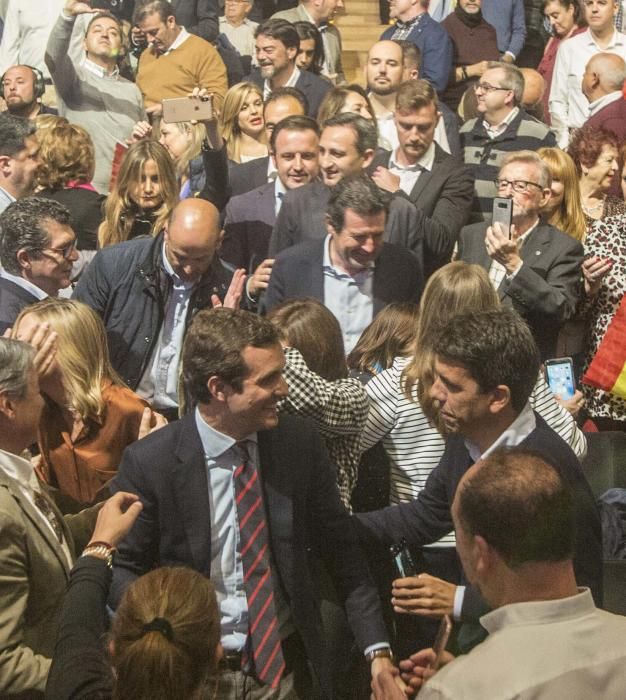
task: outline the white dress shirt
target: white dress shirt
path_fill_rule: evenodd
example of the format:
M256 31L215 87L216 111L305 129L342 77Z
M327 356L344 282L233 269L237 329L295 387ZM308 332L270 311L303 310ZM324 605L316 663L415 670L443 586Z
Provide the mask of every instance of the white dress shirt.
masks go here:
M293 71L290 77L286 83L285 83L284 87L296 87L296 84L300 76L300 70L295 66ZM266 101L271 94L272 90L269 80L265 78L263 88L263 100Z
M409 195L423 171L432 172L435 155L435 145L433 141L423 155L415 164L406 166L400 165L397 161L399 147L392 153L389 160L389 171L400 178L400 189L408 195Z
M609 93L594 101L589 104L589 117L594 116L598 112L610 104L623 98L623 94L621 90Z

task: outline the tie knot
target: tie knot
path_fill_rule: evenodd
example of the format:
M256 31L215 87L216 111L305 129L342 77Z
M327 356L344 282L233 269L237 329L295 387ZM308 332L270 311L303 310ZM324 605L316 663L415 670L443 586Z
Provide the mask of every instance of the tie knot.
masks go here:
M245 462L249 461L250 457L249 449L248 444L249 440L243 440L236 443L236 447L244 463Z

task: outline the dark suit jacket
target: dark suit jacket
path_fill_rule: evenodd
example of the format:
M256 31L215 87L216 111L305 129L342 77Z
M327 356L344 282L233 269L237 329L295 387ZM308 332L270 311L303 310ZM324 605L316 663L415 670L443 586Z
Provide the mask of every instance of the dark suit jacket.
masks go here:
M174 8L178 25L182 25L190 32L210 42L214 42L218 35L218 4L217 0L170 0Z
M333 86L330 81L307 71L302 71L294 87L301 91L306 96L308 103L308 116L315 119L321 103L325 95ZM258 85L262 90L264 83L264 79L262 78L259 70L255 69L246 77L245 81L250 81Z
M228 160L228 172L230 191L232 197L248 192L268 182L267 171L268 173L269 156L254 159L245 163L235 163Z
M521 256L524 263L512 281L503 280L498 292L503 303L514 308L526 320L534 334L543 359L554 357L558 333L562 323L573 316L580 297L581 266L583 261L583 247L579 242L550 225L540 223L525 242L521 250ZM466 262L478 264L489 272L492 260L487 254L484 240L488 223L480 222L463 228L460 237L458 258Z
M449 261L461 229L468 221L473 199L473 176L470 168L464 165L463 161L446 153L439 145L435 143L435 159L431 172L422 172L408 196L400 189L396 194L409 200L424 213L424 250L425 278ZM372 164L373 168L380 166L388 168L391 155L390 151L384 151L376 156Z
M319 180L286 193L282 206L276 221L270 242L269 254L273 257L282 250L306 240L325 238L327 234L325 215L331 190ZM423 243L425 223L424 213L401 197L393 197L385 229L385 240L411 251L423 267Z
M265 295L264 308L268 311L286 299L302 297L312 297L324 302L323 258L325 239L307 241L284 251L277 256L273 267L269 285ZM405 301L419 302L423 288L423 280L421 268L413 256L395 245L385 243L376 262L373 281L374 316L390 303Z
M431 473L416 500L369 513L357 514L359 531L364 541L369 544L373 542L387 546L404 538L410 547L419 547L433 542L454 529L450 510L459 481L473 463L462 438L459 434L448 436L444 453L439 464ZM539 415L535 414L537 427L518 447L536 451L554 468L573 490L576 510L576 532L574 567L578 584L590 587L597 605L602 605L602 540L600 519L593 495L575 453L545 422ZM473 619L473 613L481 608L477 595L466 592L463 608L463 618Z
M268 257L269 243L275 219L275 183L271 182L262 185L251 191L231 198L226 208L224 227L224 236L220 249L220 258L237 268L244 268L251 273L261 261Z
M35 303L39 300L28 291L17 285L11 281L0 277L0 334L12 326L22 309L31 304Z
M378 598L349 516L341 503L332 465L316 431L307 420L284 415L276 429L258 433L260 468L273 558L276 564L278 580L282 584L295 626L302 638L308 657L329 695L328 671L323 667L324 642L318 608L317 567L321 554L346 598L346 609L359 646L364 649L370 644L387 639ZM112 487L113 491L131 491L141 497L144 508L132 530L118 549L111 596L115 604L132 580L158 565L187 565L210 577L211 541L207 471L193 413L127 448Z

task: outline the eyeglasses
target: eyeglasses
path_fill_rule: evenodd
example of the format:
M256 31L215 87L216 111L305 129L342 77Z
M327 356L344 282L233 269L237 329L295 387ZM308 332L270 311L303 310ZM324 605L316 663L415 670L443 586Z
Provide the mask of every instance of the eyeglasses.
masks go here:
M511 186L514 192L519 193L524 193L528 192L529 187L532 186L536 187L541 190L544 188L540 184L524 180L517 180L495 179L494 182L498 190L500 190Z
M74 240L66 246L59 248L51 248L53 247L44 248L43 251L49 251L60 254L63 258L67 260L72 254L76 249L76 241Z
M490 93L494 91L508 91L511 89L492 85L488 83L482 82L474 84L474 91L477 92L481 90L486 93Z

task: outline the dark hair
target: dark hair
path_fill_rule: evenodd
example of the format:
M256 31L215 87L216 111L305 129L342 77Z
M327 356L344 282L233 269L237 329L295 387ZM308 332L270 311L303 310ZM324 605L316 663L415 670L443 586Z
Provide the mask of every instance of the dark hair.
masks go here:
M186 336L182 354L183 368L182 372L186 390L195 402L209 403L211 399L207 386L208 379L216 374L236 390L240 391L248 370L242 356L242 352L248 345L259 349L279 343L279 335L274 326L267 320L247 311L219 308L200 311L195 317Z
M413 64L419 73L421 66L421 51L417 45L413 41L407 40L392 40L402 48L402 58L403 64Z
M425 80L418 79L416 80L409 80L400 84L396 94L395 107L397 111L408 112L418 111L427 106L434 105L436 111L439 104L437 94L431 84Z
M378 372L391 367L395 358L410 355L415 339L419 314L419 306L411 302L393 302L381 310L363 332L354 348L347 358L348 366L353 369L365 372Z
M289 97L294 99L299 102L303 109L304 114L308 114L309 107L308 100L302 91L294 87L281 87L272 91L264 103L264 109L270 104L275 101Z
M20 249L24 249L35 257L40 256L42 252L49 244L49 235L46 229L46 223L52 221L64 225L70 225L70 214L67 208L54 200L33 196L20 199L10 204L0 215L0 263L10 274L21 275L21 269L17 259L17 254Z
M483 394L500 385L506 385L510 390L512 407L518 413L524 408L537 381L540 365L539 353L534 339L525 321L512 309L501 308L496 310L491 310L455 315L438 332L433 343L433 349L439 359L464 367L479 386Z
M162 22L166 21L168 17L172 16L176 19L176 14L173 5L165 0L140 0L134 10L132 20L133 25L137 25L144 20L150 15L155 13L158 14Z
M36 126L34 122L26 118L16 116L6 111L0 113L0 155L3 155L12 157L25 148L25 140L36 133Z
M312 63L308 71L319 76L322 70L325 56L322 35L315 25L307 21L297 21L293 23L300 40L305 40L314 39L314 51Z
M269 319L289 346L297 349L302 355L309 369L330 382L348 376L342 332L337 319L320 301L312 298L290 299L272 309L268 315Z
M544 457L534 452L517 448L503 448L495 451L484 459L469 477L463 480L457 492L458 514L461 527L471 535L480 535L500 554L509 567L514 568L528 562L559 562L571 558L574 548L575 526L573 497L570 489L553 466L547 463Z
M270 138L270 148L271 152L275 152L275 144L279 133L284 130L289 131L301 131L312 130L319 138L320 132L318 123L310 117L302 115L292 115L284 118L275 125Z
M542 12L544 12L547 6L552 2L558 2L563 7L565 8L574 7L574 23L579 27L587 26L587 22L584 16L581 0L543 0L542 5Z
M366 90L358 84L344 84L340 86L335 86L327 92L319 106L317 116L319 123L324 123L333 117L341 113L343 108L350 93L354 93L360 95L365 101L374 121L375 120L374 111L370 100Z
M369 216L384 212L388 216L391 197L389 193L380 189L372 179L364 174L342 178L331 190L326 212L328 221L338 234L343 228L345 221L345 210L350 209L360 216Z
M582 173L582 166L590 168L595 164L601 154L602 150L605 145L611 146L618 150L619 146L618 140L614 133L602 126L589 125L586 125L574 131L571 136L567 152L573 160L579 177Z
M275 18L270 18L261 23L255 30L254 37L257 38L262 35L280 41L287 49L292 48L299 50L299 36L293 24L283 19Z
M338 114L325 121L322 125L322 130L328 127L345 126L352 129L356 138L356 147L359 154L364 155L367 150L376 150L378 141L377 128L375 123L359 115L349 112Z
M102 18L107 18L113 20L117 26L121 38L124 42L125 35L121 20L110 11L100 11L93 15L89 21L85 32L85 36L87 35L93 23L98 20Z

